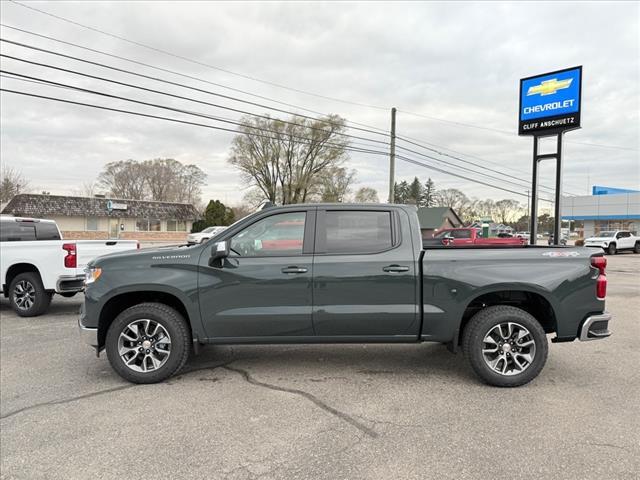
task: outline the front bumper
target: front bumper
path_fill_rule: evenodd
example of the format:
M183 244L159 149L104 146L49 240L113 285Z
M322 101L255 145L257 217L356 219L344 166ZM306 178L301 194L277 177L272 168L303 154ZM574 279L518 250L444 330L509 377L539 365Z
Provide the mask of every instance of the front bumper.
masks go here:
M86 317L84 307L84 303L81 307L78 321L78 325L80 337L82 342L96 349L96 353L98 353L99 349L98 332L98 328L88 327L84 326L84 320Z
M579 341L587 341L603 339L608 337L612 334L608 329L608 324L612 317L611 313L605 312L601 314L589 316L583 323L580 329L579 336Z

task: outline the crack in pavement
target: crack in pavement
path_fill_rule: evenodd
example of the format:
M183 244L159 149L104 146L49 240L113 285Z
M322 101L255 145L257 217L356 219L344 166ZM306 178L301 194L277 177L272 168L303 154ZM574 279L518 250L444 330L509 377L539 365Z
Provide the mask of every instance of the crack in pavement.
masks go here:
M64 404L79 400L90 398L104 394L136 387L138 384L129 384L127 385L120 385L120 386L89 393L65 399L48 401L28 406L9 412L4 415L0 416L0 421L23 412L48 406Z
M49 406L59 405L81 400L119 391L137 387L140 386L137 384L126 384L97 391L64 399L48 401L31 405L12 411L0 416L0 421L24 412ZM174 378L179 379L181 375L189 374L203 370L221 368L239 359L234 359L224 363L200 367L184 371ZM170 383L170 379L165 383Z
M268 389L297 395L307 399L323 410L332 415L337 417L353 426L370 437L374 438L378 438L378 433L347 414L338 410L324 402L312 394L302 390L284 387L259 381L252 377L248 371L238 368L230 367L229 365L221 366L221 368L240 374L245 381L253 385Z

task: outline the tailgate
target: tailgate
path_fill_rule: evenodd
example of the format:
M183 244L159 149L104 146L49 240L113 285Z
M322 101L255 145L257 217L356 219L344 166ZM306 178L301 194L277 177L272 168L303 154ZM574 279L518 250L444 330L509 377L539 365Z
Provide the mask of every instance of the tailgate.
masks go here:
M99 256L127 250L134 250L140 247L137 240L78 240L75 241L77 249L77 268L81 270L92 260Z

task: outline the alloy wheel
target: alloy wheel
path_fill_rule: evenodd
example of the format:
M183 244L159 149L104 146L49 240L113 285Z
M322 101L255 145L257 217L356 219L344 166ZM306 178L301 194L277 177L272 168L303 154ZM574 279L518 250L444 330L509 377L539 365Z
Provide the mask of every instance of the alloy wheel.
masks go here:
M30 282L26 280L22 280L18 282L14 288L14 300L16 305L20 310L25 311L30 309L34 305L36 297L36 291L34 285Z
M536 345L533 336L529 330L520 324L513 322L504 322L492 327L485 336L483 340L483 358L487 366L493 371L501 375L510 376L519 374L526 370L532 363L535 357L536 349Z
M131 322L123 329L118 338L118 354L126 366L133 371L144 373L157 370L163 366L169 358L171 351L171 339L167 331L159 322L148 319L139 319Z

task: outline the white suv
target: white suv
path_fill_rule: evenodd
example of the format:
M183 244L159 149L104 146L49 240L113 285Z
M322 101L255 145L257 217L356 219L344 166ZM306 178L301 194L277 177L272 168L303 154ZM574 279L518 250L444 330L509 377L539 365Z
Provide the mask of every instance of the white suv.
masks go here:
M619 231L604 231L593 237L587 238L583 244L587 247L599 247L605 250L608 254L612 255L622 250L632 250L636 253L640 253L640 237L635 236L631 231L617 230Z

